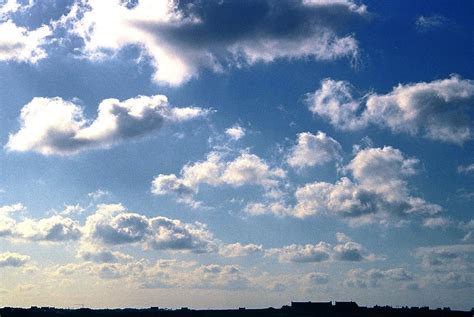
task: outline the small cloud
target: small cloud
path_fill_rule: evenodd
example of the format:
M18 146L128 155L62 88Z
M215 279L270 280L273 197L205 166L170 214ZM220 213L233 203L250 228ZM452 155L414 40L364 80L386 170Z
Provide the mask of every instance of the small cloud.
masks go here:
M458 166L458 173L468 174L470 173L474 173L474 163L471 163L473 164L463 166L463 165Z
M450 21L445 17L441 15L437 15L423 16L423 15L418 17L415 23L416 27L418 31L425 31L440 27L444 25Z
M106 190L99 189L93 192L88 193L87 196L93 199L93 200L97 200L102 198L105 197L110 196L111 194L110 192Z
M225 133L232 139L234 140L238 140L245 136L246 132L244 128L237 124L235 124L235 125L227 129L226 129Z

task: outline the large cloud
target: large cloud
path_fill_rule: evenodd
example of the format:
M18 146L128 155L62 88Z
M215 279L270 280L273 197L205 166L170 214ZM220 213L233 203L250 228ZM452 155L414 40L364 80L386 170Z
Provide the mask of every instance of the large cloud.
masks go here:
M111 246L124 244L141 243L144 247L159 250L185 250L197 253L216 251L217 247L212 235L207 229L205 225L197 222L193 224L186 223L176 220L158 216L150 218L139 214L127 211L121 204L116 205L99 205L97 211L87 218L84 228L84 234L83 243L87 244Z
M389 128L396 133L406 133L412 135L420 134L430 139L462 145L473 138L473 120L468 109L474 104L474 81L453 76L447 79L403 85L399 84L391 92L381 95L372 93L358 99L353 95L351 86L348 82L326 79L321 82L321 87L311 96L309 107L310 111L330 121L332 125L343 130L354 130L363 128L371 124Z
M347 26L366 17L366 7L347 0L333 2L325 1L294 0L271 1L266 0L248 1L185 1L163 0L143 0L125 3L119 0L83 0L77 2L69 13L56 24L64 26L73 35L80 37L84 42L83 53L91 59L100 59L131 45L137 46L150 57L155 72L153 77L155 81L174 85L178 85L198 74L200 67L219 72L228 64L237 65L270 62L279 58L309 58L319 60L332 60L345 57L354 58L358 53L358 45L354 36L348 33Z
M82 107L73 102L64 100L58 97L52 98L35 98L22 108L20 119L21 127L19 131L10 135L6 148L11 151L33 151L46 155L56 154L61 155L76 154L84 150L94 148L106 148L125 140L144 136L160 128L164 122L181 122L205 115L207 110L195 107L174 108L169 105L166 96L160 95L153 96L140 96L122 101L115 99L105 99L99 104L97 118L93 121L85 119Z
M398 217L414 214L436 214L441 211L441 207L427 202L421 198L410 195L406 177L415 174L418 160L404 157L400 151L391 147L382 148L368 148L360 151L345 168L353 175L354 181L344 177L334 184L323 182L310 183L298 188L295 194L297 201L294 211L296 216L303 217L325 212L351 218L356 221L371 221L378 220L384 222L388 220L393 216Z
M277 189L280 180L286 177L285 171L279 168L271 168L266 162L256 155L248 153L242 153L237 157L229 161L224 161L221 153L211 151L208 155L206 160L187 165L182 168L180 178L173 174L167 175L160 174L152 181L152 192L156 195L162 195L172 193L178 195L179 200L187 203L194 204L193 197L198 191L199 184L207 184L213 186L227 185L234 187L239 187L245 185L255 185L262 186L269 195L274 194Z
M287 158L287 161L289 165L295 168L301 168L311 166L321 165L334 160L339 160L341 157L340 153L342 149L340 144L334 139L326 135L325 133L318 131L316 135L308 132L300 133L297 136L297 143L291 150Z
M441 212L442 208L438 205L430 203L419 197L412 196L406 179L417 172L418 159L406 158L401 151L389 146L381 148L366 148L358 151L352 161L343 168L346 173L352 174L352 178L345 176L334 183L324 182L315 182L306 184L297 188L294 194L296 203L291 205L280 199L263 203L249 203L244 210L251 215L259 215L267 213L283 216L291 216L303 218L320 214L337 215L350 220L351 224L361 224L374 222L387 223L395 219L403 220L410 215L433 216Z

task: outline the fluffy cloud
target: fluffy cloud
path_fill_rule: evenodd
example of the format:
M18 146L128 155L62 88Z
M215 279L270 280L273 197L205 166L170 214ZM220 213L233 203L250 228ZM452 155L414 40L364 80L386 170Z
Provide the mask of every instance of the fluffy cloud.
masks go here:
M93 121L85 119L82 107L73 102L64 100L58 97L52 98L35 98L22 108L20 118L21 129L14 134L10 134L6 148L10 151L33 151L46 155L56 154L61 155L67 155L76 154L84 150L94 148L106 148L129 139L140 137L148 134L160 128L164 122L180 122L203 116L207 113L207 110L195 107L176 108L170 106L166 97L162 95L140 96L122 101L115 99L105 99L99 104L97 118Z
M0 207L0 237L5 237L29 241L50 242L60 242L70 240L76 240L80 238L81 234L81 227L77 222L69 218L57 215L47 218L37 219L25 218L18 222L10 213L27 210L22 204L15 204L6 206Z
M11 236L13 233L15 229L16 221L9 215L12 213L23 211L26 209L20 202L16 204L1 206L0 209L0 237L5 236Z
M31 7L31 3L27 5L14 0L8 0L0 2L0 35L0 61L10 61L34 63L47 56L44 46L48 41L48 37L53 34L50 26L43 25L35 29L31 30L16 24L11 20L11 16L19 11L25 11Z
M80 227L78 223L72 219L57 215L48 218L38 219L40 220L26 219L16 224L15 236L19 238L32 241L36 241L59 242L69 240L76 240L80 238L81 234Z
M167 175L160 174L153 180L151 191L156 195L162 195L172 193L177 195L180 201L187 203L194 204L193 197L198 191L199 184L207 184L213 186L217 186L226 185L234 187L239 187L245 185L256 185L261 186L270 194L275 191L278 186L281 179L285 178L285 171L279 168L271 168L266 162L256 155L247 153L242 153L234 159L229 161L224 161L222 154L215 152L208 153L207 160L186 165L182 168L180 178L173 174Z
M346 273L346 277L344 281L344 284L350 287L361 288L373 287L377 287L382 286L382 283L390 282L391 287L393 287L393 282L400 283L413 281L415 279L414 274L410 272L403 268L394 268L389 270L373 269L366 270L358 269L353 269ZM405 283L405 287L409 287L409 284Z
M185 250L197 253L216 251L216 246L212 234L207 230L206 226L198 222L191 224L164 217L154 217L150 218L136 213L128 212L121 204L116 205L99 205L97 211L86 219L84 230L84 243L95 245L106 245L111 246L125 244L141 243L145 247L157 250Z
M287 159L289 165L295 168L301 168L309 166L323 165L324 164L331 161L340 159L341 146L336 140L326 135L325 133L318 131L316 135L308 132L300 133L297 136L297 144L291 149Z
M270 62L280 58L296 59L301 58L309 58L317 60L332 60L346 57L355 58L358 53L358 45L356 39L346 31L348 25L366 17L366 7L355 3L351 0L333 2L321 1L275 1L262 0L249 2L233 1L194 1L183 3L172 0L144 0L125 3L119 0L85 0L76 2L69 13L62 18L56 25L65 27L72 35L84 40L83 54L94 60L105 58L125 47L132 45L140 48L150 59L155 71L153 78L156 82L178 85L197 75L202 67L217 72L222 72L228 64L238 66L260 62ZM246 19L241 18L241 12L246 12Z
M8 252L4 252L6 253L0 253L0 268L7 267L20 267L24 265L28 262L30 261L30 257L28 256L16 253Z
M245 132L246 133L244 128L237 124L233 126L227 129L226 129L225 133L232 139L234 140L238 140L245 136Z
M313 244L299 245L294 244L278 249L271 249L267 252L271 255L277 255L281 262L294 262L298 263L317 262L327 261L330 257L331 251L330 244L323 242L319 242L318 244L312 245Z
M422 135L430 139L461 145L473 138L473 121L467 108L474 102L474 81L454 76L447 79L403 85L399 84L390 92L384 95L372 93L358 99L353 96L351 85L347 82L328 79L323 80L319 89L310 97L309 110L328 120L334 126L343 130L353 130L360 129L372 124L388 128L396 133L406 133L412 135Z
M333 247L328 243L321 241L314 245L310 244L302 245L293 244L282 248L276 248L267 250L267 256L277 256L281 262L293 262L297 263L320 262L331 260L342 261L350 261L357 262L365 260L369 260L370 261L378 259L374 254L368 254L362 245L353 241L343 233L337 233L336 236L338 243Z
M385 222L394 217L400 217L415 214L424 214L433 215L441 212L441 207L427 202L421 198L411 196L405 178L416 173L417 160L405 157L400 151L391 147L369 148L359 151L354 158L344 169L353 175L354 180L344 177L334 184L323 182L317 182L304 185L296 190L295 195L297 202L292 211L296 217L305 217L321 213L334 214L350 218L356 223L360 223L378 221Z
M253 254L261 253L264 251L262 246L263 245L234 243L235 244L226 244L222 245L219 249L219 252L222 256L227 257L234 257L247 256Z

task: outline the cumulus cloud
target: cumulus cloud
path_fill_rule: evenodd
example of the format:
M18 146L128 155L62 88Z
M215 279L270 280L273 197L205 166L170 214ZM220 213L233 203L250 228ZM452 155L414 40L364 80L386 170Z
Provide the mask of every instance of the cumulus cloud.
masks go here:
M274 248L266 251L268 256L277 256L281 262L293 262L297 263L320 262L331 260L340 261L348 261L357 262L366 260L370 261L380 259L372 254L368 254L364 247L360 244L353 241L344 234L339 232L336 234L337 244L333 246L326 242L321 241L316 244L312 244L300 245L294 244L280 248Z
M81 235L80 226L77 222L69 218L58 215L37 220L31 219L26 219L16 224L16 228L14 233L16 237L27 240L33 241L60 242L70 240L75 240L79 239Z
M230 138L234 140L238 140L245 136L246 132L244 128L237 124L227 129L226 130L225 132Z
M435 215L441 211L441 207L427 202L421 198L410 195L406 178L416 173L418 160L405 157L402 152L391 147L367 148L359 151L351 162L345 167L346 171L351 173L354 181L345 176L335 183L320 182L310 183L298 188L295 193L297 202L292 211L295 216L304 217L324 213L339 215L343 217L352 218L353 224L377 221L386 222L393 217L398 218L414 214L427 215Z
M216 250L216 245L212 235L207 229L205 225L198 222L193 224L180 222L181 221L159 216L150 218L139 214L127 211L123 206L119 204L112 205L99 205L95 213L87 217L84 229L84 242L94 245L106 245L110 246L127 244L140 243L145 247L157 250L180 250L191 251L196 253L211 252Z
M325 261L330 259L331 251L330 245L324 242L320 242L314 245L310 244L302 245L293 244L279 249L270 249L267 254L273 255L277 255L281 262L294 262L298 263L319 262Z
M408 287L407 281L408 282L414 281L415 277L413 273L403 268L393 268L388 270L376 269L363 270L361 269L353 269L346 273L344 284L350 287L358 288L379 287L385 283L390 282L390 287L393 287L393 282L398 283L404 283L405 287Z
M0 237L4 237L28 241L51 242L60 242L70 240L76 240L80 238L81 234L81 227L77 222L69 218L57 215L47 218L36 219L24 218L20 221L17 221L10 213L27 210L21 203L17 204L0 207Z
M237 157L232 160L225 161L221 153L215 152L208 153L207 160L197 162L184 166L180 173L180 177L173 174L167 175L159 174L152 182L151 192L156 195L174 194L178 196L179 201L194 205L193 195L197 194L199 188L199 184L206 184L212 186L217 186L226 185L234 187L238 187L246 185L255 185L263 187L269 194L277 188L281 179L286 177L285 171L279 168L272 168L262 159L256 155L248 153L242 153Z
M30 261L30 257L22 254L9 252L4 252L6 253L0 253L0 268L7 267L19 267L23 266L28 262Z
M198 75L200 69L206 68L216 72L222 72L227 64L239 66L263 62L270 62L282 58L292 59L309 58L316 60L332 60L342 58L355 58L359 51L357 40L347 30L350 25L364 18L367 14L366 7L351 0L333 2L319 1L275 1L262 0L247 2L235 1L193 1L184 3L172 0L141 0L132 4L117 0L83 0L75 3L70 12L55 24L66 28L71 35L81 38L84 42L83 52L85 56L94 60L103 59L127 46L135 46L148 56L155 71L153 77L156 82L174 85L178 85ZM243 11L246 15L246 19L240 18Z
M20 4L18 1L10 0L0 3L0 34L2 34L0 41L0 61L9 61L33 63L33 64L48 56L44 46L49 42L48 37L52 35L52 29L50 26L44 25L32 30L25 27L19 26L11 19L11 15L22 9L24 10L30 7L29 5Z
M391 92L381 95L374 93L370 93L361 98L356 98L353 93L353 88L348 82L326 79L321 82L321 86L309 99L309 110L328 120L334 126L342 130L354 130L366 127L370 124L386 127L395 133L406 133L413 136L420 135L433 140L461 145L473 138L473 121L468 110L474 101L474 81L451 75L450 78L428 82L424 82L395 86Z
M316 135L309 132L305 132L297 134L297 144L291 149L287 159L288 164L292 167L297 168L301 168L311 166L322 165L334 160L340 160L341 156L340 154L342 149L340 144L334 139L326 135L324 132L318 131Z
M161 95L141 96L122 101L115 99L105 99L99 104L95 120L87 120L84 115L83 110L80 106L71 101L66 101L59 97L51 98L42 98L36 97L29 103L22 108L20 118L21 129L14 134L10 134L8 142L5 146L7 150L23 152L32 151L47 155L72 155L87 149L98 148L107 148L113 145L127 140L144 136L158 129L166 122L180 122L204 116L209 112L205 109L194 107L177 108L170 106L166 97Z
M219 252L222 256L227 257L238 257L261 253L264 251L262 246L263 245L234 243L235 244L224 244L219 248Z

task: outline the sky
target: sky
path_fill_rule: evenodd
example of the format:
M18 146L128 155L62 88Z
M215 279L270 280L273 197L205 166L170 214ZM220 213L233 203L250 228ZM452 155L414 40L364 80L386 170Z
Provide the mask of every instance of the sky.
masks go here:
M0 0L0 306L115 307L279 307L293 301L354 300L361 305L428 306L471 310L474 285L474 37L472 1L241 0Z

